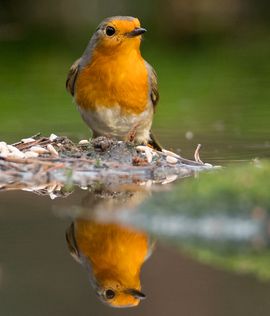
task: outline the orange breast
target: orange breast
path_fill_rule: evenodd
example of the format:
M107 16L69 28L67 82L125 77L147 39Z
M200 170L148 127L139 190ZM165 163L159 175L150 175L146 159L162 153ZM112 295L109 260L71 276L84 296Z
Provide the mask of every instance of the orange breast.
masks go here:
M148 249L148 236L142 232L126 228L116 224L102 224L91 221L83 220L76 220L76 242L81 252L90 263L95 275L105 279L108 278L107 272L119 277L123 284L127 283L131 286L137 286L139 281L139 275L141 267L147 255ZM105 270L104 275L100 274Z
M99 106L111 107L115 105L119 105L124 113L140 113L144 111L148 102L149 90L148 75L145 63L139 52L135 51L130 52L110 54L93 53L91 62L79 73L76 84L76 101L79 106L85 109L95 110Z

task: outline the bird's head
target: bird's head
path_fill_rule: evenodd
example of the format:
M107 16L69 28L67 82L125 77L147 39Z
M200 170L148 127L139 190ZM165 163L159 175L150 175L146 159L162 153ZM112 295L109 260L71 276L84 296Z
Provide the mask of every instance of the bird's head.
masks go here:
M135 49L139 50L141 39L141 35L147 31L140 26L140 21L136 18L125 16L117 16L108 18L101 22L93 36L90 42L91 51L105 52L109 54L119 50L130 50Z
M140 301L146 297L141 291L140 273L141 267L148 253L148 241L147 236L143 233L135 231L113 224L102 224L91 221L83 220L79 220L74 224L73 222L66 233L66 238L70 252L76 261L85 266L88 271L88 276L91 284L100 300L104 303L112 307L133 307L138 305Z
M140 302L140 300L145 299L146 296L141 292L140 285L135 288L131 288L124 286L119 281L108 279L106 282L96 288L97 293L102 302L112 307L120 308L133 307L137 306Z

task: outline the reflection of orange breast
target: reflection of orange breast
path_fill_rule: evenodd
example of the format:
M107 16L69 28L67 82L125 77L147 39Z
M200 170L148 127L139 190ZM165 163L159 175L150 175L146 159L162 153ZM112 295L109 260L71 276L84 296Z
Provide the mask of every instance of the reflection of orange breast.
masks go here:
M86 259L90 261L94 274L105 279L106 275L100 275L101 271L109 271L120 278L123 283L129 283L130 287L134 283L139 283L139 275L141 267L148 253L148 238L146 234L141 232L130 229L114 224L101 224L90 221L82 220L78 220L76 223L76 241L79 249Z
M76 103L85 109L94 109L100 105L107 107L119 104L123 112L132 113L140 113L144 111L148 102L149 89L147 68L144 61L139 52L135 51L135 50L126 54L112 54L108 55L94 54L90 63L82 69L78 76L76 84Z

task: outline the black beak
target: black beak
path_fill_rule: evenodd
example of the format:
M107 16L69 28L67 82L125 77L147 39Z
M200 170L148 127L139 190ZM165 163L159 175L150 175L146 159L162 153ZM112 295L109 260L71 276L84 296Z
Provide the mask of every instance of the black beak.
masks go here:
M126 33L127 37L135 37L140 35L146 32L147 30L143 28L135 28L133 31Z
M146 297L146 295L139 291L135 289L128 289L127 292L129 294L136 298L140 299L141 300L145 299Z

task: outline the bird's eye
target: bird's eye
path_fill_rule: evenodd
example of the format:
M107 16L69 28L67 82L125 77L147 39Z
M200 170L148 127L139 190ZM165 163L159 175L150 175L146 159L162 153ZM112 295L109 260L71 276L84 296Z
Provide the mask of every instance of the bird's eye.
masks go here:
M111 36L115 34L115 28L111 26L107 26L106 29L106 35Z
M113 299L115 296L115 292L113 290L109 289L105 291L105 297L108 299Z

